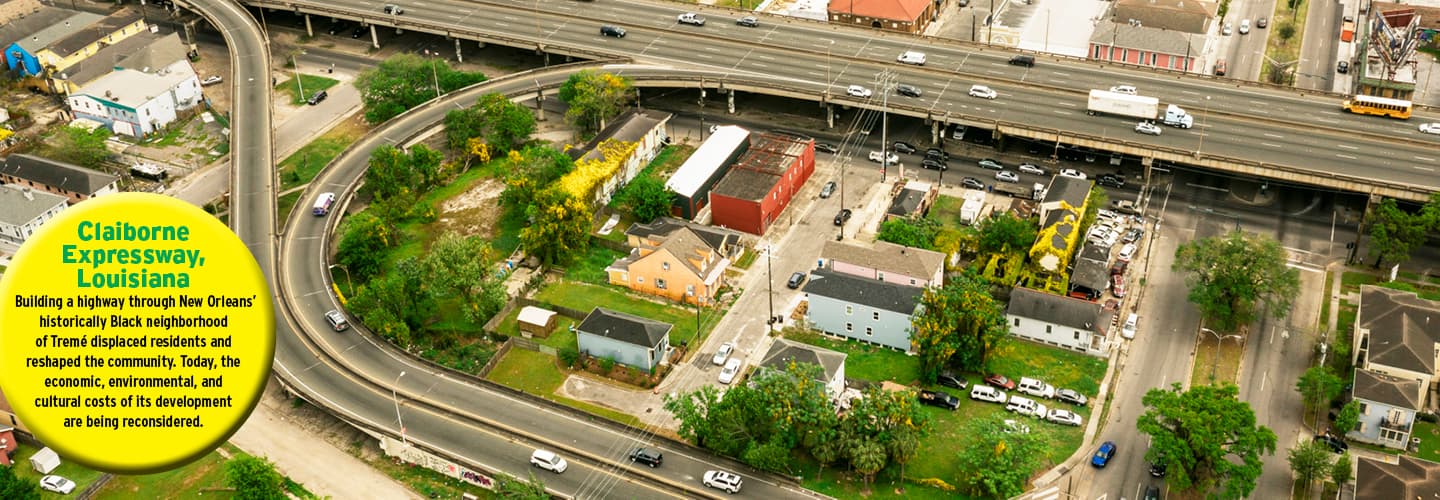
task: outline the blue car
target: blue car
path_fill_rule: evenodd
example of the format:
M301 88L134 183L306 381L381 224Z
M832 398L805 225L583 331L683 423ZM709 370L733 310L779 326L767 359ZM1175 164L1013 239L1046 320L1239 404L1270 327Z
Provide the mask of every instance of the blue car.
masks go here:
M1116 450L1116 446L1112 441L1107 441L1100 446L1095 454L1092 458L1092 466L1099 468L1105 467L1110 459L1115 455Z

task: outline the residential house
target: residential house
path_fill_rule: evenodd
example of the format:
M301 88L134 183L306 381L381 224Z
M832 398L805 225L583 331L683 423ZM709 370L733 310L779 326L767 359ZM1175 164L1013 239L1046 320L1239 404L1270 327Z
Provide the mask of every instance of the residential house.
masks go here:
M939 252L905 246L877 240L870 244L858 241L842 242L826 240L820 255L819 266L835 272L894 284L921 288L943 286L945 255Z
M11 184L0 185L0 241L17 245L21 244L45 222L54 217L69 206L66 197Z
M568 152L577 161L605 161L606 150L600 146L608 141L636 145L621 161L617 170L593 192L593 201L596 206L608 204L615 192L632 180L653 160L668 141L668 122L673 114L659 111L631 109L614 119L589 142Z
M576 328L578 349L583 354L606 359L649 372L664 362L670 348L669 335L673 325L596 306Z
M1362 405L1361 423L1354 429L1347 430L1347 436L1352 439L1403 449L1409 441L1416 412L1435 405L1429 399L1440 377L1436 353L1440 348L1440 302L1422 299L1412 292L1368 285L1361 287L1357 309L1352 360L1355 367L1355 383L1352 394Z
M707 205L710 191L724 175L728 169L749 147L749 131L734 125L724 125L717 128L676 171L666 182L666 188L676 193L672 213L686 219L695 219Z
M14 71L21 76L35 76L45 74L45 64L36 56L56 41L84 31L88 26L106 17L97 13L68 10L49 6L14 23L14 30L4 34L5 46L4 53L7 69Z
M8 400L2 391L0 391L0 426L13 428L20 433L29 434L30 432L23 422L19 420Z
M812 270L802 290L807 298L806 320L816 328L829 334L880 345L908 352L912 350L910 337L913 316L919 313L921 306L920 300L924 290L920 288L858 277L825 269Z
M147 24L140 11L126 8L115 11L80 30L59 38L33 54L43 69L41 76L48 77L56 73L65 71L84 60L94 55L102 49L145 31ZM55 92L59 89L50 86L49 91Z
M1052 294L1021 287L1011 289L1010 301L1006 310L1006 320L1012 334L1018 337L1099 357L1107 357L1109 346L1107 340L1108 330L1113 322L1113 313L1102 308L1101 304L1076 298Z
M700 229L673 219L661 219L649 225L636 224L626 233L633 251L606 268L609 282L643 293L665 297L672 300L705 305L713 304L716 292L725 284L724 273L730 262L738 238L720 230Z
M1432 500L1440 497L1440 463L1421 459L1404 454L1395 456L1397 463L1393 463L1361 455L1356 467L1351 498L1355 500Z
M1109 286L1110 275L1109 261L1110 255L1109 248L1087 242L1083 244L1081 251L1075 262L1068 289L1069 296L1092 301L1102 296Z
M104 172L44 158L23 154L16 154L0 159L0 185L9 185L22 186L66 197L71 205L92 197L118 192L118 177Z
M1205 36L1179 31L1162 29L1134 23L1100 22L1092 33L1089 43L1091 59L1101 61L1115 61L1142 66L1186 72L1204 72L1204 65L1198 62L1203 53Z
M1081 225L1092 181L1063 176L1055 176L1040 206L1041 227L1036 240L1029 253L1031 263L1029 279L1029 286L1059 294L1067 293L1068 286L1067 269L1082 240Z
M813 138L778 132L750 134L749 147L710 192L711 224L762 236L770 225L775 222L814 171L815 158Z
M77 119L89 119L103 124L115 133L139 138L154 133L177 119L179 111L186 110L200 103L203 97L199 80L188 60L183 59L149 72L126 69L110 73L81 88L78 92L67 97L67 103Z
M0 467L8 467L14 464L13 457L18 449L18 440L17 442L14 428L8 426L0 425Z
M845 368L846 354L824 348L780 338L773 342L761 361L757 370L774 370L785 372L791 364L812 364L820 367L822 374L819 381L823 384L828 397L833 401L845 390Z
M924 217L938 195L938 188L930 183L921 181L908 181L899 189L893 192L891 203L886 212L885 219L909 217Z
M78 93L83 87L112 72L125 69L145 72L153 68L161 68L187 58L188 49L174 29L151 26L150 28L116 43L105 46L93 55L65 69L50 74L50 87L60 94L67 95Z
M881 29L888 31L916 34L923 33L927 26L937 18L942 3L930 0L831 0L827 6L828 22Z
M1115 0L1109 16L1110 21L1124 25L1133 21L1137 24L1151 28L1195 34L1206 34L1218 11L1218 2L1207 0Z

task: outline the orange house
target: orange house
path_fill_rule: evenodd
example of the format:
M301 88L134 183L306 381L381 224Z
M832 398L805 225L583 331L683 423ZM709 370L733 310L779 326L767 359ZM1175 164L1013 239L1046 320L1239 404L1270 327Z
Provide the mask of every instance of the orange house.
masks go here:
M665 218L649 225L637 224L627 231L628 241L633 248L630 255L617 261L606 269L610 283L627 287L638 292L665 297L672 300L703 305L712 305L717 290L724 285L724 272L730 262L729 256L739 237L712 228L694 227L682 221Z

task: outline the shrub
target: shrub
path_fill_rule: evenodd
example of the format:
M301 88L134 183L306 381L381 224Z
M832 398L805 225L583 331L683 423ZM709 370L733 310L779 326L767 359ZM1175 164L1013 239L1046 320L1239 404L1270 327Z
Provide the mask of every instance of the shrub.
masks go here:
M566 348L558 349L557 354L562 363L568 368L574 368L579 361L581 355L576 348Z
M600 358L599 363L600 369L606 374L610 373L613 369L615 365L615 361L611 359L607 358Z
M1417 419L1421 421L1431 423L1435 423L1440 422L1440 416L1438 416L1434 413L1422 413L1417 413Z

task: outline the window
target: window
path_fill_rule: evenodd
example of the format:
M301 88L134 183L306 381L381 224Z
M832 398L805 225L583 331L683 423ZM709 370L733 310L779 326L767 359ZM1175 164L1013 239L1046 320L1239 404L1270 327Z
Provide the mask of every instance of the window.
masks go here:
M853 324L848 322L847 322L845 326L846 331L849 332L853 332Z
M847 305L845 309L846 311L846 315L852 315L853 313L853 306L849 305Z
M917 284L917 280L916 280L912 278L909 280L909 284L913 286Z
M1150 65L1153 66L1157 64L1157 54L1155 53L1151 53L1151 58Z
M643 276L637 276L636 278L636 282L640 284L644 284L644 280Z
M1019 327L1020 325L1020 318L1016 317L1014 320L1014 325L1015 327Z
M668 262L662 262L662 270L664 270L668 271L670 267Z
M885 276L883 272L877 272L877 280L881 281L885 281Z
M878 311L874 311L876 312L872 312L872 319L878 321L880 318Z
M655 281L656 287L660 289L666 289L666 281L663 279L657 278Z
M1360 413L1364 415L1368 415L1369 413L1369 407L1368 403L1360 402L1359 407Z
M865 332L866 336L873 336L873 328L871 327L866 327L866 331Z
M1074 334L1074 340L1080 340L1080 335L1081 335L1079 331L1075 331Z
M1052 333L1052 325L1048 325L1048 323L1045 328L1045 331L1048 335L1048 333Z
M1380 430L1380 438L1386 441L1399 442L1405 440L1405 435L1402 431L1389 429L1382 427Z
M686 295L690 296L694 296L695 294L695 286L693 285L686 285Z

